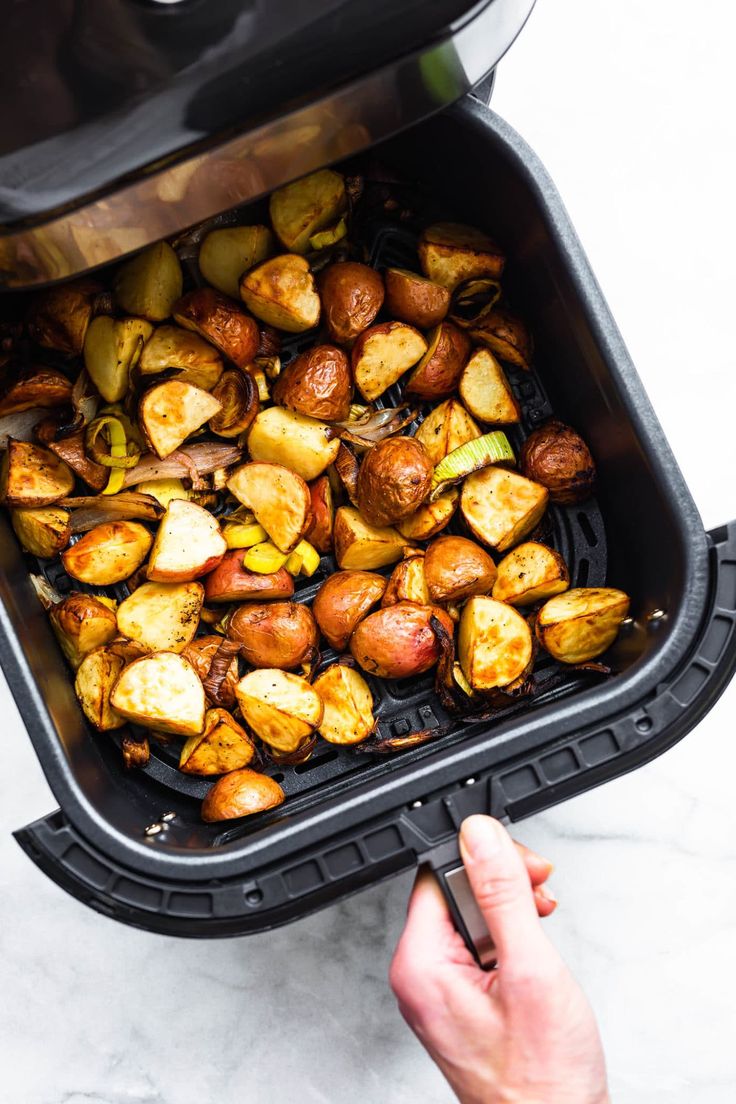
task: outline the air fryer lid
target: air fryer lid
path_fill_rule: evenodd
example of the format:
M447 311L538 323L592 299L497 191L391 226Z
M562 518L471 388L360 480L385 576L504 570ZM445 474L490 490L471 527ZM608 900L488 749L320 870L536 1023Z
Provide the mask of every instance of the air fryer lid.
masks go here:
M51 8L42 0L19 0L5 20L5 64L0 78L4 107L0 127L0 286L21 287L64 278L104 263L268 191L312 169L363 149L458 99L489 72L522 28L535 0L374 0L218 0L74 0Z

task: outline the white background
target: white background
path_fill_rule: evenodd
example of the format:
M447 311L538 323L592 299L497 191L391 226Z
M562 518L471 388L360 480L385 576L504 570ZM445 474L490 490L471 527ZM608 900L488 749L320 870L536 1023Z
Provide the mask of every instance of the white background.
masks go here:
M17 1104L218 1104L358 1101L362 1104L450 1101L449 1090L399 1020L384 979L391 951L399 931L410 880L403 878L270 936L192 944L125 929L83 908L47 881L20 852L8 833L54 806L9 694L3 685L3 796L0 814L0 1056L4 1099ZM499 69L494 105L536 149L556 181L708 527L736 518L734 419L736 359L734 350L736 145L733 45L736 40L736 6L723 0L541 0L526 29ZM518 828L518 835L557 861L554 885L562 904L549 929L589 992L600 1018L616 1104L724 1104L733 1100L736 1071L734 985L736 961L736 848L734 806L736 688L732 688L694 734L658 762Z

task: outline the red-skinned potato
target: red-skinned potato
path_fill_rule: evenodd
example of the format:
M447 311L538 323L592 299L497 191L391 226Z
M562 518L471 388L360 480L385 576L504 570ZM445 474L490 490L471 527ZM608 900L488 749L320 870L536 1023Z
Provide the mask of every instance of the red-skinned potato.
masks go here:
M525 476L548 488L551 500L556 503L567 505L577 504L588 498L592 492L595 481L595 464L586 443L575 430L556 419L552 419L529 435L522 448L520 460L521 470Z
M427 342L419 331L406 323L393 321L374 325L361 333L353 346L351 357L355 384L366 401L371 402L377 398L423 357L427 349Z
M118 631L115 613L92 595L80 593L72 593L49 610L49 619L60 646L71 667L76 670L89 652L108 643L114 639Z
M106 486L109 476L109 470L89 459L85 449L85 429L57 441L51 441L48 445L49 450L61 460L66 463L73 472L85 481L92 490L100 491Z
M216 568L204 579L206 603L224 603L248 601L258 601L264 599L283 599L291 597L294 591L293 577L283 568L271 574L262 574L248 571L242 566L246 549L235 549L227 552Z
M103 288L94 280L83 279L75 282L61 284L42 291L32 302L27 321L28 334L31 340L44 347L69 356L81 355L88 326L93 314L95 300Z
M428 670L437 663L440 656L440 647L435 633L430 624L431 616L436 617L452 637L454 625L446 612L437 607L418 605L411 602L403 601L370 614L357 626L350 640L350 650L356 661L368 673L382 678L398 679L416 676Z
M270 777L246 768L227 773L215 783L204 799L201 810L202 819L206 822L216 822L238 818L262 812L280 805L285 799L285 795L279 784Z
M211 288L198 288L184 295L173 307L173 316L178 324L198 334L209 342L238 367L242 368L251 363L256 355L260 341L258 324L240 309L239 304Z
M9 507L34 507L49 506L70 494L74 485L74 477L68 465L52 451L42 446L9 438L0 465L0 502Z
M442 322L428 336L429 346L421 360L412 373L406 385L406 393L430 400L450 395L456 388L470 353L471 344L466 334L449 322Z
M389 315L423 330L431 329L443 321L448 312L451 298L450 291L445 287L409 270L394 268L387 268L384 274L386 294L386 308Z
M348 345L373 322L384 301L384 289L382 277L371 267L355 262L347 261L333 264L324 269L317 280L327 332L332 341Z
M315 620L310 609L299 603L289 601L242 605L235 610L228 623L227 634L230 639L240 644L242 657L251 666L259 668L275 668L290 670L311 662L316 656L319 637Z
M164 582L184 582L193 580L214 570L226 553L227 545L217 521L209 511L193 502L183 499L172 499L159 525L150 555L147 573L148 580Z
M207 709L204 731L189 738L181 749L179 767L184 773L206 776L221 774L247 767L256 755L255 745L244 729L225 708Z
M373 446L366 454L359 470L357 486L357 502L359 510L369 524L380 527L388 526L415 513L429 495L433 470L433 465L423 445L416 438L399 436L389 438Z
M421 540L428 540L444 529L452 519L456 511L459 500L459 490L455 487L451 487L433 502L429 502L423 505L414 513L397 523L397 528L400 534L408 541Z
M209 674L212 661L221 645L223 638L218 635L209 635L196 638L186 645L181 653L193 667L203 682ZM223 707L230 710L236 703L235 688L239 679L239 669L236 655L228 667L224 678L219 688L218 698Z
M74 578L91 585L104 586L121 582L131 576L142 564L149 552L153 539L149 531L141 524L133 521L101 523L86 533L73 545L64 552L61 557L66 572Z
M496 567L490 555L475 542L461 536L444 536L432 541L426 550L424 570L430 601L437 603L455 603L476 594L487 594L491 592L496 578Z
M322 556L332 551L333 544L334 508L332 491L329 476L323 475L309 485L312 516L312 521L306 535L306 539Z
M334 345L316 345L298 355L282 372L275 384L272 395L274 403L307 416L327 422L344 421L349 417L353 388L349 362L344 352Z
M381 599L387 586L387 580L374 572L356 570L352 571L339 571L329 577L318 590L313 601L312 611L323 636L335 650L342 651L346 648L352 634L358 624Z

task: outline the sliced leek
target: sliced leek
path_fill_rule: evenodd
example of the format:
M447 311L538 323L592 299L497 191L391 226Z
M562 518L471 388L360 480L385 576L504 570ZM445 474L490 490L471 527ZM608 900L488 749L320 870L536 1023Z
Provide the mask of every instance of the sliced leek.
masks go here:
M503 431L493 431L482 436L466 442L446 455L435 468L432 479L430 501L435 501L448 487L460 482L469 474L495 464L515 463L515 455L506 435Z
M246 570L262 574L271 574L276 572L285 565L288 558L288 554L283 553L271 542L266 541L255 545L248 549L243 560L243 565Z
M268 542L268 535L261 525L254 522L249 523L229 522L223 527L222 534L229 549L247 549L259 544Z

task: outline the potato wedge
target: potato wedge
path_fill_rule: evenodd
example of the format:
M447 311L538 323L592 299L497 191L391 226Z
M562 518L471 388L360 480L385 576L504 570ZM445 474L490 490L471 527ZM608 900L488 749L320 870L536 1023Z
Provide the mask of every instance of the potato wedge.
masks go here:
M147 571L147 578L152 581L165 582L186 582L191 581L214 570L223 558L228 548L217 521L209 511L193 502L181 499L172 499L159 525L150 555Z
M407 543L396 529L389 527L375 527L368 524L356 508L343 506L338 509L335 516L334 537L335 555L340 569L373 570L393 563L400 559Z
M226 709L217 707L206 710L204 730L200 733L190 736L183 746L180 754L179 769L185 773L206 776L223 774L247 767L255 757L256 751L254 743L243 728Z
M482 317L470 330L471 338L489 347L497 357L526 370L530 368L533 351L533 344L531 336L521 319L507 307L497 304L493 309Z
M382 607L392 606L401 601L408 601L423 605L429 605L429 596L424 569L424 552L412 552L396 565L390 577L381 602Z
M240 296L250 311L263 322L287 332L301 332L313 328L319 321L321 309L320 301L309 265L304 257L292 253L278 256L266 261L247 272L240 281Z
M247 601L258 601L262 599L278 599L291 597L294 591L293 577L283 568L271 574L264 574L248 571L244 568L243 561L245 553L244 549L228 551L217 567L204 579L205 591L205 602L214 604Z
M186 645L181 653L191 664L204 684L210 671L212 661L221 645L223 637L216 634L196 637ZM218 695L219 703L227 709L233 708L236 703L235 689L240 676L237 656L234 656L219 687Z
M485 276L496 278L502 276L505 259L500 247L487 235L472 227L455 223L437 223L424 230L420 238L418 250L422 270L428 278L452 291L459 284L469 279Z
M473 534L479 539L500 552L505 551L528 535L540 521L545 511L549 495L546 488L511 471L491 466L468 476L462 486L460 502L461 512Z
M406 384L406 393L419 396L424 399L432 400L450 395L456 389L470 354L471 344L466 334L450 322L445 321L436 326L428 335L429 344L426 352L411 374Z
M432 541L427 550L424 563L426 583L431 601L437 603L456 603L474 595L491 593L496 577L496 567L490 555L475 542L459 536L445 536Z
M110 731L121 728L127 720L110 705L111 693L125 665L124 659L101 646L80 659L74 685L76 694L85 716L97 731Z
M344 179L342 175L330 169L321 169L272 192L269 202L269 213L274 231L286 249L297 254L307 253L310 247L310 237L334 223L348 206Z
M104 400L109 403L118 402L124 397L129 387L131 370L140 359L142 348L153 332L153 325L144 319L136 318L115 319L107 315L98 315L88 326L84 344L84 363L90 379Z
M456 511L459 500L459 488L452 487L435 500L422 506L414 513L398 522L396 527L402 537L409 541L421 541L428 540L444 529L450 522Z
M387 268L384 274L386 293L386 308L389 315L423 330L438 326L448 314L451 298L450 291L445 287L409 270L394 268Z
M76 670L88 653L112 641L118 633L116 614L94 596L80 593L72 593L49 610L50 623L63 653L72 668Z
M279 751L287 754L296 751L320 724L323 714L323 707L320 697L306 679L300 676L277 669L260 669L247 673L237 685L237 697L246 724L265 743Z
M310 495L312 520L306 534L307 541L322 555L332 552L333 543L334 513L333 496L328 475L323 475L310 484Z
M42 291L32 302L27 320L28 334L31 340L45 348L70 356L80 355L83 348L86 332L92 316L96 299L102 289L100 284L93 280L83 279L69 283L63 283Z
M272 778L267 775L245 768L227 773L215 783L204 799L201 810L202 819L206 822L216 822L238 818L259 813L278 806L285 800L285 795L280 785Z
M306 481L317 479L335 459L340 445L339 438L331 439L329 427L324 423L276 405L260 412L254 420L248 438L248 449L254 461L281 463Z
M168 380L152 387L143 394L139 404L139 422L151 448L162 460L174 452L187 438L221 410L221 404L209 393L194 385L176 380Z
M47 507L17 508L10 511L11 524L24 550L40 558L49 558L64 550L68 546L71 535L71 530L68 512L60 507L49 506Z
M470 414L484 422L498 425L519 423L520 417L520 409L503 370L489 349L477 349L467 363L459 381L459 391L461 399Z
M260 342L259 328L255 320L244 313L239 304L211 288L198 288L189 292L173 305L173 317L180 326L201 336L209 342L224 356L228 358L241 369L249 365L257 354Z
M446 612L436 607L403 601L376 611L362 620L353 633L350 642L351 653L363 670L377 677L392 679L414 677L428 670L437 663L440 656L440 647L435 632L430 623L432 616L438 619L452 637L454 626Z
M236 299L239 295L239 284L242 274L271 256L274 250L274 238L269 228L260 225L230 227L212 230L204 238L199 250L198 263L200 271L205 280L224 294Z
M500 561L496 580L493 587L493 598L517 606L527 606L539 601L544 601L568 589L570 581L567 566L558 552L539 542L529 541L519 545Z
M34 507L49 506L70 494L74 485L74 476L67 464L54 453L45 447L15 440L10 438L0 464L0 502L9 507Z
M351 357L355 384L366 401L371 402L380 396L423 357L427 350L427 341L417 329L402 322L386 322L369 327L359 335L353 347Z
M462 671L473 690L483 692L507 686L521 678L530 670L533 659L533 644L531 631L526 621L513 607L486 596L474 596L467 601L463 608L458 633L458 656Z
M290 671L312 662L317 655L319 638L317 626L311 610L299 602L284 601L242 605L235 610L228 623L227 636L241 645L241 654L248 665L258 668L277 668Z
M301 414L327 422L344 421L349 417L353 388L349 362L344 352L335 346L323 344L315 346L301 353L287 365L278 378L273 389L273 399L274 403Z
M356 570L352 571L339 571L329 576L320 587L313 600L312 611L321 632L332 648L338 651L345 649L356 626L381 599L387 586L387 580L381 576L372 572Z
M341 344L349 344L373 322L384 301L384 290L383 281L379 273L369 266L357 262L345 261L331 264L319 274L318 285L324 319L329 338Z
M622 591L611 587L588 588L572 588L548 600L539 612L536 619L536 635L539 642L555 659L568 664L580 663L597 658L612 645L629 610L629 597Z
M86 532L78 541L62 553L61 559L67 574L80 581L92 585L101 586L112 585L128 578L139 568L147 556L153 541L151 533L140 523L132 521L120 521L103 523Z
M158 651L151 655L136 660L124 668L113 688L110 698L111 707L127 720L145 727L173 735L191 736L201 732L204 728L206 703L203 686L193 667L184 657L169 651Z
M364 519L371 525L380 527L393 524L413 514L429 496L434 468L423 444L415 438L398 435L381 441L369 449L360 466L356 490L356 503Z
M11 371L3 378L0 401L0 416L36 409L50 409L71 403L72 383L62 372L47 366L39 365Z
M110 470L89 459L85 449L85 429L57 441L53 441L48 444L49 450L65 463L77 475L85 481L92 490L100 491L107 485Z
M290 553L306 533L311 519L311 502L309 488L303 478L281 464L253 462L238 467L227 481L227 488L236 499L253 512L257 522L265 529L273 543L283 552Z
M117 612L117 623L120 632L152 652L164 652L181 653L193 639L197 631L204 595L204 588L197 582L168 583L146 582L135 589L119 606Z
M223 370L222 358L213 346L195 333L174 325L163 325L155 328L151 333L142 350L138 364L138 370L141 376L155 375L172 370L177 370L176 380L190 384L209 392L221 377Z
M459 401L455 399L449 399L434 408L422 422L415 436L425 447L435 467L450 452L467 442L481 436L481 430Z
M121 310L128 314L142 317L152 322L162 321L170 316L175 302L181 297L183 282L182 270L176 253L166 241L160 241L144 250L121 267L114 282L114 290L117 303Z
M343 664L334 664L318 676L313 685L323 704L323 716L319 726L319 734L330 743L345 746L357 744L366 739L375 729L372 694L363 677L354 669Z

